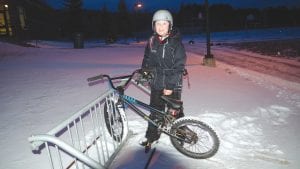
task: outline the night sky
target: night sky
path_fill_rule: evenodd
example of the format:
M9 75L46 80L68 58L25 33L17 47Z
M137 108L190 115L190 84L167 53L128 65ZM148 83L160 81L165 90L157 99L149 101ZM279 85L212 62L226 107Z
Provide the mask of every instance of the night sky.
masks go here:
M296 7L294 6L300 7L300 0L209 0L210 5L211 4L216 3L220 3L229 4L235 8L244 8L248 7L263 8L272 6L274 7L279 6ZM196 3L204 3L204 0L141 0L138 2L143 2L144 6L143 10L148 11L152 11L163 8L166 9L174 10L178 10L180 6L180 4L185 3L183 4ZM119 0L83 0L84 5L82 6L86 9L101 9L104 5L105 4L108 9L112 11L116 11ZM55 8L61 8L62 6L63 0L44 0L46 1L52 6ZM133 10L134 4L139 0L124 0L127 2L127 6L128 10Z

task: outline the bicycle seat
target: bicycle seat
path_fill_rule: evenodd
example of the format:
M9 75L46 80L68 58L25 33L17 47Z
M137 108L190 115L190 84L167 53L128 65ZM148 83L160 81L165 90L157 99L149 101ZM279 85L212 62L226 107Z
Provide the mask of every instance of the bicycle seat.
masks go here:
M169 105L173 108L176 109L178 109L182 107L183 103L181 100L174 99L167 96L161 96L162 99Z

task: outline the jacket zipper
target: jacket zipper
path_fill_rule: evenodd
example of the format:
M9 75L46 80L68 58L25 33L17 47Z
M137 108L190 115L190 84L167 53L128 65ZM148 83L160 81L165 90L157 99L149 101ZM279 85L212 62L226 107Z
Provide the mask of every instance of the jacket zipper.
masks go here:
M163 47L163 51L162 58L166 57L165 56L165 45L167 44L164 44Z

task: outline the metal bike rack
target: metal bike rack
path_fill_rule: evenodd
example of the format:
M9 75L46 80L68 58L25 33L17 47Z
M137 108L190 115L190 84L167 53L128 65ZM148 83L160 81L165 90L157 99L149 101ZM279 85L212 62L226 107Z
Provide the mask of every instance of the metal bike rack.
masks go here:
M137 83L135 80L131 80L131 83L135 85L136 87L144 92L149 95L150 95L151 92L150 89L141 84Z
M128 131L127 122L125 127L126 131L124 133L123 138L120 138L121 141L115 141L108 133L104 119L103 112L104 104L112 104L106 100L114 99L116 93L112 90L109 90L89 104L84 107L69 118L45 134L32 135L28 139L31 145L32 150L35 154L39 153L47 158L50 163L50 168L53 169L59 168L60 169L68 169L70 168L83 169L87 168L100 169L108 168L114 158L127 140L130 134ZM107 106L111 107L112 105Z

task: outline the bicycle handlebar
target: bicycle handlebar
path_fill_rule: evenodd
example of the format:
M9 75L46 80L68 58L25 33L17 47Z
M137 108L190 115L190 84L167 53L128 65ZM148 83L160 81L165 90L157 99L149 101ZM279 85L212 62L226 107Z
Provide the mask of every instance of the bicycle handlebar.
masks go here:
M92 82L98 80L104 80L102 79L106 78L108 79L110 84L113 89L117 90L117 87L114 85L113 80L122 79L127 79L127 80L123 86L123 87L127 86L127 85L131 80L134 74L140 72L141 70L142 69L138 69L134 71L133 72L133 73L129 75L120 76L114 77L110 77L110 76L106 74L102 74L92 77L88 78L87 80L88 82Z
M114 80L121 79L127 79L127 80L124 85L117 87L126 87L131 80L135 73L140 73L143 77L147 76L148 78L147 77L148 81L150 76L150 79L153 78L153 74L151 75L155 70L150 68L151 69L137 69L133 71L130 75L119 76L115 77L110 77L110 76L106 74L102 74L92 77L88 78L87 80L89 83L98 80L104 80L102 79L106 78L108 79L110 84L113 89L117 90L117 88L112 81ZM187 75L188 74L186 69L184 69L183 74L183 75Z

